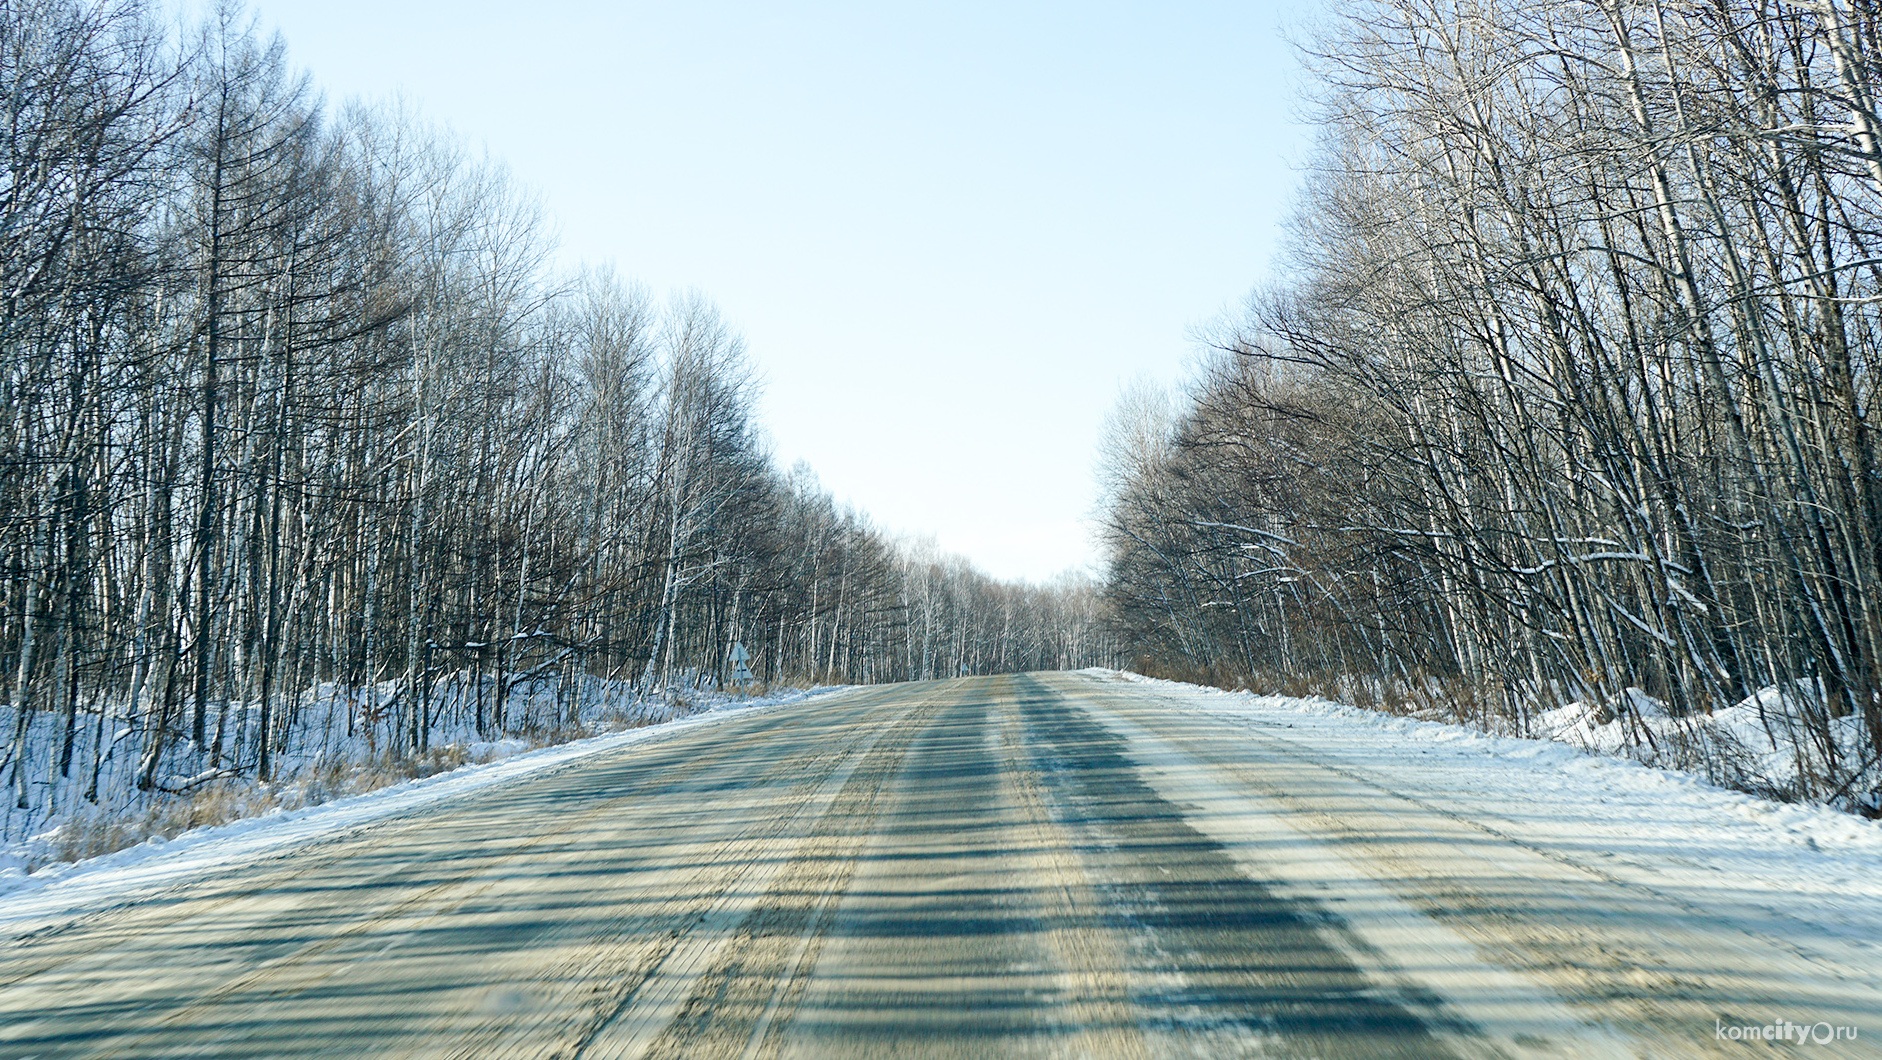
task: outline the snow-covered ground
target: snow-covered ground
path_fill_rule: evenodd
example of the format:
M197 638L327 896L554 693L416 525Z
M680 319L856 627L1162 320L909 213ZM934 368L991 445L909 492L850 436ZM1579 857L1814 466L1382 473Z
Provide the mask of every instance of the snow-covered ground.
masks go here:
M82 861L53 863L29 874L16 866L0 868L0 940L126 903L212 873L278 855L295 846L330 837L477 790L535 775L577 759L796 702L837 689L823 687L809 690L788 690L756 699L719 699L702 711L675 720L518 753L496 761L474 765L305 808L277 811L227 824L188 831L168 841L157 838L114 853Z
M1766 931L1779 931L1784 922L1804 921L1864 951L1882 955L1882 823L1821 806L1771 801L1711 784L1700 776L1550 740L1495 736L1457 725L1414 720L1319 699L1238 693L1094 669L1091 674L1156 688L1171 706L1221 719L1222 738L1281 739L1315 759L1452 814L1491 824L1513 840L1653 889L1702 896L1738 921L1761 920Z

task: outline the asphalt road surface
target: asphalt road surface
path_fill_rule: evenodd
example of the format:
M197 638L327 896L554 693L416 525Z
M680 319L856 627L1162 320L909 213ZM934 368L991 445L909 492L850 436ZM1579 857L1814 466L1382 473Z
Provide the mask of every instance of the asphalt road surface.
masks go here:
M1877 983L1793 952L1670 894L1641 887L1328 763L1283 736L1221 738L1198 716L1166 709L1137 687L1079 674L1043 674L882 687L815 699L592 757L119 908L0 948L0 1057L505 1057L658 1058L1619 1057L1876 1055L1872 1037L1820 1046L1715 1039L1716 1022L1754 1011L1814 1017L1881 1036Z

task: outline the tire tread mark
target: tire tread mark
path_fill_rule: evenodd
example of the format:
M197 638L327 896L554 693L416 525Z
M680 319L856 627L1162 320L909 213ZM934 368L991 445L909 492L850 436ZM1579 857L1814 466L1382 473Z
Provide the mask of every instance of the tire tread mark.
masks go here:
M862 850L871 839L882 792L900 768L915 737L930 718L940 698L950 690L940 688L912 707L875 746L804 840L792 860L699 981L678 1015L643 1054L644 1059L775 1057L805 991L836 908L847 890Z

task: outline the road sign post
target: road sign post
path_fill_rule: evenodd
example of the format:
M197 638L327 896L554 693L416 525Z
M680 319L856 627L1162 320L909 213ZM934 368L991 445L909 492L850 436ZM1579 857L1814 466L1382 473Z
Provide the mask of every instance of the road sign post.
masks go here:
M735 642L731 647L729 659L732 664L731 680L739 684L741 694L747 694L754 675L749 666L750 656L741 642Z

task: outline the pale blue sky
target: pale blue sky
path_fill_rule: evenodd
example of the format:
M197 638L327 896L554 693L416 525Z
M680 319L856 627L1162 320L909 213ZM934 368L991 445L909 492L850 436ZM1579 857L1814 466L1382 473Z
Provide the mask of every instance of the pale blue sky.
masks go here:
M767 384L762 414L782 465L805 458L831 490L891 531L928 534L996 576L1040 579L1097 561L1088 526L1096 434L1120 386L1136 376L1175 380L1192 358L1188 329L1218 315L1264 278L1295 183L1307 132L1293 121L1294 62L1278 31L1312 9L1307 3L644 3L404 3L397 0L263 0L253 6L263 29L276 28L331 101L401 94L422 113L486 148L544 196L568 260L604 261L659 291L698 287L742 330Z

